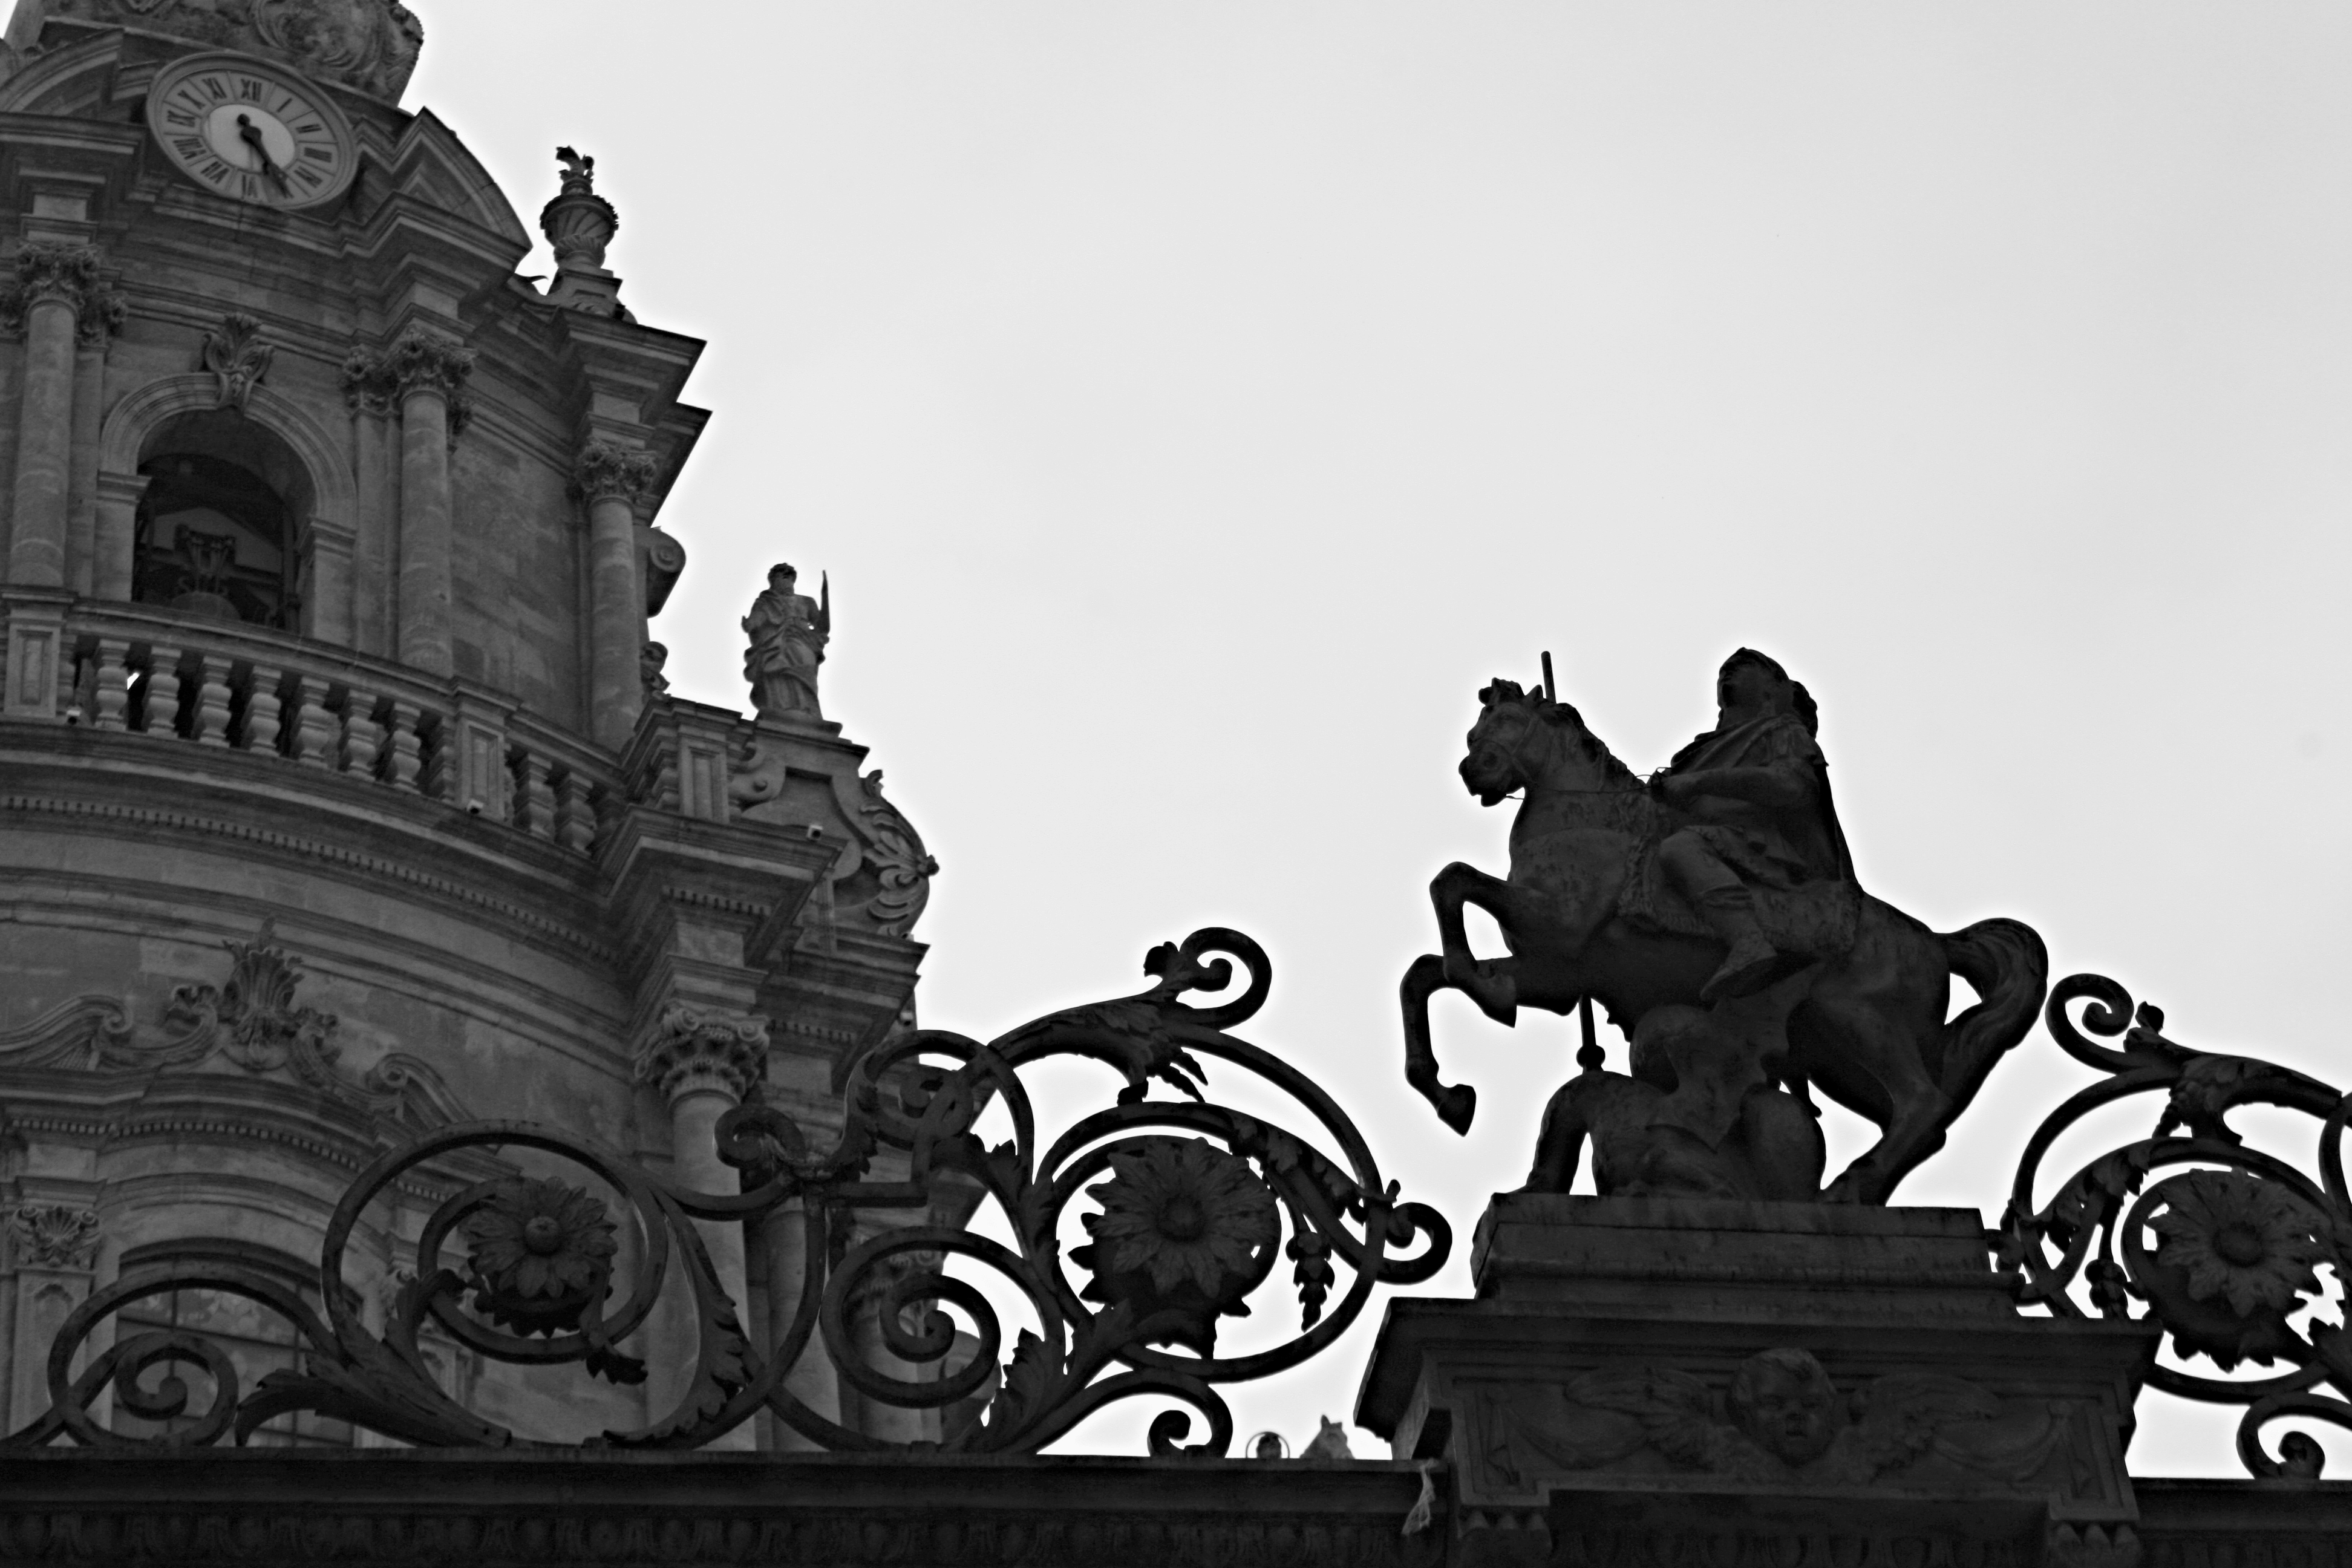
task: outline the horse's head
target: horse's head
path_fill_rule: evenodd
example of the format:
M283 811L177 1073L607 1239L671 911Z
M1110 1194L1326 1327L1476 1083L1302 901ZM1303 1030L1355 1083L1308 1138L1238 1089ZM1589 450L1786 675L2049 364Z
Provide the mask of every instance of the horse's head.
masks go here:
M1590 732L1574 706L1549 700L1541 691L1527 692L1515 682L1498 678L1479 692L1483 711L1467 736L1468 752L1458 769L1466 788L1485 805L1493 805L1515 791L1529 786L1589 791L1640 788L1638 780Z

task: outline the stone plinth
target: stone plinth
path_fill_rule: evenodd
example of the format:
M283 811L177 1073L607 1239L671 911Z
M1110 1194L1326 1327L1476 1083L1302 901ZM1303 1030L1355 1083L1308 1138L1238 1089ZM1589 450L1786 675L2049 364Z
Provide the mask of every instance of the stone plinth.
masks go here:
M1445 1462L1455 1562L1623 1560L1705 1526L1783 1562L1906 1560L1985 1565L2136 1561L2136 1507L2125 1466L2133 1398L2157 1339L2144 1325L2025 1318L1990 1262L1980 1219L1969 1211L1516 1194L1498 1198L1478 1226L1473 1258L1477 1300L1392 1302L1360 1394L1356 1418L1408 1458Z

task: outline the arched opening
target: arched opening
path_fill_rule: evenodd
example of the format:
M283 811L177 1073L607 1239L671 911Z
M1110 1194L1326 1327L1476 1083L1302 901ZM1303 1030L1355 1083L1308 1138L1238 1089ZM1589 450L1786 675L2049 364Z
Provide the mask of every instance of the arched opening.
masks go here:
M149 481L137 510L133 543L132 598L196 615L290 630L300 629L299 535L311 510L313 491L307 471L287 443L264 426L229 409L182 415L161 424L142 446L139 471Z

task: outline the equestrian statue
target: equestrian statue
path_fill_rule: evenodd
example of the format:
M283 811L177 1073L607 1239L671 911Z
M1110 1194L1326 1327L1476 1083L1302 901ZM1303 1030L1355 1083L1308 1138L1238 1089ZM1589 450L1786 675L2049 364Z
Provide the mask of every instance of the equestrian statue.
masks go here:
M1601 1194L1885 1204L1901 1178L1937 1148L1991 1068L2032 1026L2046 990L2047 955L2038 934L2018 921L1993 918L1943 935L1860 889L1836 816L1811 695L1769 656L1742 647L1720 667L1717 721L1645 784L1611 752L1547 682L1532 693L1501 679L1486 687L1459 774L1486 806L1521 792L1505 879L1455 862L1431 884L1444 952L1416 959L1401 984L1410 1081L1457 1133L1472 1124L1475 1090L1441 1082L1430 1039L1429 997L1454 988L1507 1026L1523 1006L1583 1017L1582 1069L1549 1102L1526 1191L1568 1192L1588 1140ZM1814 1089L1877 1124L1882 1137L1823 1190L1825 1158ZM1482 961L1469 952L1463 910L1473 904L1495 918L1510 956ZM1632 1042L1627 1075L1608 1071L1591 1030L1596 1001ZM1951 976L1965 980L1978 1000L1948 1021Z

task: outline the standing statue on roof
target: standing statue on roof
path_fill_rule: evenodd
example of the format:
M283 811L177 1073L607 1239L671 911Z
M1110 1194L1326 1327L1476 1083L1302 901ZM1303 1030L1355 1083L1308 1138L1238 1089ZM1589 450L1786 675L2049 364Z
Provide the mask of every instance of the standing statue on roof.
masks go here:
M815 599L795 593L796 571L791 564L778 563L770 570L768 589L761 594L740 626L751 640L745 656L744 675L751 687L755 711L761 717L811 721L823 721L818 694L818 674L830 632L829 582L821 577L821 596Z

